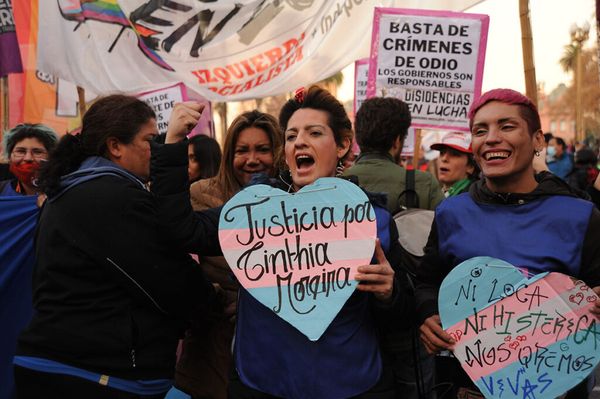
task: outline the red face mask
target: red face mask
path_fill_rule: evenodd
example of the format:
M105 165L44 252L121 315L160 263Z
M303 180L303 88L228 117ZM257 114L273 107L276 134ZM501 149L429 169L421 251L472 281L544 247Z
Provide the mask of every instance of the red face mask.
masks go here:
M17 177L18 181L24 184L29 185L37 186L36 182L37 174L40 168L40 162L28 162L10 163L9 169L12 174Z

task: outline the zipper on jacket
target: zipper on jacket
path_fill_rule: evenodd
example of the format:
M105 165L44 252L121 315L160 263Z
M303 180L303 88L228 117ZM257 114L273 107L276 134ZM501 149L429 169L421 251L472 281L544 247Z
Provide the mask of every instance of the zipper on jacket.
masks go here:
M130 314L131 330L131 342L130 357L133 369L134 368L136 368L136 352L138 333L138 329L134 319L133 314Z
M136 368L136 358L135 349L131 349L130 354L131 359L132 363L132 367L135 368Z

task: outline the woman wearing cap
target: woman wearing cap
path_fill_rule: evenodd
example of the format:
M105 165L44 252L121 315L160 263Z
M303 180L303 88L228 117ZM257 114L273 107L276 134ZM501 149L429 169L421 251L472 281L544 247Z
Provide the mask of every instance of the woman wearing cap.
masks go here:
M19 124L4 135L4 153L8 155L9 163L9 170L16 178L0 181L0 196L33 195L38 194L37 179L37 174L40 168L41 163L48 159L48 154L55 146L58 138L53 129L41 124Z
M359 284L356 292L349 298L328 328L317 341L312 341L251 296L247 290L240 289L234 350L235 370L230 381L229 398L346 398L350 397L395 398L390 376L383 371L377 336L375 320L402 319L403 313L409 309L411 299L404 295L407 290L407 282L401 273L393 273L398 253L397 232L385 207L372 203L376 212L380 244L376 245L375 264L359 267L357 280L369 284ZM288 192L295 192L323 177L334 177L348 152L352 141L351 123L341 103L325 90L314 86L307 91L301 90L282 107L279 123L284 133L283 151L289 171L274 182L269 179L265 181ZM174 180L160 173L161 183L152 187L158 196L165 199L160 206L164 220L173 228L173 237L191 247L182 246L182 250L193 250L194 238L192 214L177 218L176 209L186 205L186 187L172 185ZM179 143L164 146L153 160L155 171L175 167ZM167 143L180 141L183 135L167 137ZM180 203L166 201L179 196Z
M438 292L443 279L457 264L476 256L488 256L498 258L527 269L529 273L560 272L580 279L600 294L600 224L600 213L590 202L580 199L564 181L548 172L535 175L532 162L533 158L540 155L544 142L537 108L528 98L515 91L507 89L497 89L486 93L473 104L469 115L472 138L472 152L485 177L470 188L468 195L455 196L442 202L437 208L424 258L418 270L416 291L417 309L421 322L421 339L430 353L452 349L454 340L442 329L438 312ZM476 390L456 361L456 370L462 377L456 377L451 397L455 397L458 390ZM600 300L592 311L600 315Z
M476 181L479 176L479 169L473 158L471 147L471 139L470 134L459 132L451 132L444 135L441 141L430 146L441 153L437 161L437 176L446 197L450 197L467 191L472 182Z

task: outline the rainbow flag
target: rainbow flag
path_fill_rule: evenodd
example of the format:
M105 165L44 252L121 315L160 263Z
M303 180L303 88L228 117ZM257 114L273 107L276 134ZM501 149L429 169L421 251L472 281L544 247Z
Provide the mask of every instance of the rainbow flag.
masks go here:
M78 21L82 23L86 20L100 21L120 25L124 28L130 28L135 32L138 37L138 46L143 53L154 63L167 70L174 71L174 69L163 60L153 48L146 43L149 38L160 32L136 24L132 24L120 7L117 0L80 1L78 0L58 0L61 13L65 19Z

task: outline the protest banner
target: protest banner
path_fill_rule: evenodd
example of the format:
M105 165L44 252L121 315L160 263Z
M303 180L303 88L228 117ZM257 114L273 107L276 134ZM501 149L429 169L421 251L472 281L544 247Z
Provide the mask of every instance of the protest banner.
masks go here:
M442 282L438 302L442 326L456 341L453 352L467 373L486 398L556 398L582 381L594 370L600 359L600 330L597 324L597 318L590 311L598 298L591 289L582 282L560 273L543 273L528 279L516 268L505 261L488 257L477 257L468 260L455 267Z
M36 65L36 52L38 41L38 24L39 2L34 0L13 0L12 2L18 41L24 70L22 74L9 74L9 126L14 126L19 123L43 123L51 127L60 135L76 128L80 123L77 107L78 98L75 85L44 72L37 70Z
M355 61L355 71L354 78L355 76L354 93L354 100L353 104L354 108L354 114L355 116L362 103L367 97L366 89L367 85L368 77L368 68L369 60L370 59L366 58Z
M401 153L401 156L406 157L410 157L414 156L415 152L415 141L416 133L414 128L409 126L408 130L407 135L404 141L403 146Z
M187 99L184 93L184 85L180 83L169 87L154 90L137 95L138 98L144 101L153 108L156 114L156 118L159 134L166 134L170 116L176 103L186 101Z
M23 71L16 33L15 24L15 20L13 15L11 1L9 0L0 0L0 77L3 77L10 73L19 73Z
M210 110L210 104L207 100L200 96L192 94L189 98L185 85L181 83L178 83L167 87L156 89L136 95L136 97L144 101L152 107L156 114L156 118L158 129L160 134L166 134L169 120L175 104L184 101L193 100L204 104L205 108L198 123L191 133L191 135L200 134L204 134L212 137L214 134L212 126L212 118Z
M354 291L357 283L355 277L358 266L369 264L374 251L376 236L376 224L375 213L366 195L358 186L345 180L336 178L321 178L311 185L306 186L296 193L289 193L264 185L251 186L241 191L225 204L221 213L219 225L219 239L224 256L240 284L256 299L313 341L318 340Z
M373 12L375 4L390 7L397 5L401 0L354 0L270 2L251 0L234 3L229 1L209 2L193 0L175 0L166 2L151 0L61 0L40 2L40 24L39 69L99 93L116 91L140 92L152 85L180 82L212 101L231 101L258 98L292 91L299 87L330 77L355 60L368 55L371 20L365 17ZM418 6L459 10L475 4L478 0L420 0Z
M468 131L468 110L473 101L481 94L481 88L489 19L486 15L424 10L375 8L367 92L367 96L393 96L405 101L409 106L412 116L412 127Z

